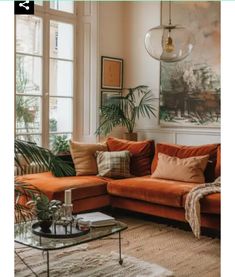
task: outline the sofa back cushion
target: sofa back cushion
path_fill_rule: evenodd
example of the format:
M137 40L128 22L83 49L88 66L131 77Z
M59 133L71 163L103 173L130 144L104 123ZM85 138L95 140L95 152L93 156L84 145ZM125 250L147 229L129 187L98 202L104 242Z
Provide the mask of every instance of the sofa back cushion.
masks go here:
M98 176L114 178L128 178L133 176L130 173L130 152L128 151L116 151L112 152L108 151L98 151L97 150L96 155L98 170Z
M158 164L156 168L151 177L154 178L168 179L172 180L188 182L199 183L205 183L204 171L206 167L208 161L209 155L200 156L187 158L179 158L166 155L162 153L158 153Z
M152 140L138 141L137 142L114 138L113 137L109 137L106 142L108 147L109 152L110 151L120 151L127 150L131 153L130 172L132 175L139 176L143 176L151 174L151 165L154 154L154 141Z
M82 175L97 175L98 171L97 166L96 159L95 155L96 151L107 151L107 147L106 144L98 144L100 143L94 144L90 144L75 142L71 140L70 143L70 150L75 168L77 176Z
M206 182L210 182L214 181L215 177L215 168L217 156L217 149L219 145L220 144L209 144L198 146L190 146L171 144L157 143L155 149L155 155L152 164L151 168L151 172L152 174L155 170L157 166L158 162L158 153L162 153L170 156L174 156L183 159L181 158L186 158L198 156L209 155L209 159L204 173Z

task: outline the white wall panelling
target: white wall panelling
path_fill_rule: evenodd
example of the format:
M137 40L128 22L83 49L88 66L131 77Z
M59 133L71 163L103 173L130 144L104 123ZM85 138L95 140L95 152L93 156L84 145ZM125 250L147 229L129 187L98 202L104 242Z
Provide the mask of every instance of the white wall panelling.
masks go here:
M211 130L199 128L198 130L192 129L189 130L185 129L169 129L162 128L160 129L137 129L139 139L153 139L157 142L162 142L179 144L186 145L197 145L215 143L220 143L220 131L216 129Z

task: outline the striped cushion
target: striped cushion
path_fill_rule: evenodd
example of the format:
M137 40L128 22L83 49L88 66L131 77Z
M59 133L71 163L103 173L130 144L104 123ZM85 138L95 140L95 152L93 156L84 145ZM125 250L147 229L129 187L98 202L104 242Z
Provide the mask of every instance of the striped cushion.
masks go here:
M130 152L128 151L116 151L112 152L106 151L97 151L96 154L97 163L98 171L98 176L103 176L115 178L124 178L133 177L130 173Z
M46 167L42 165L31 163L33 164L27 165L23 165L21 169L19 166L15 166L14 171L14 175L17 176L28 174L31 174L44 172L48 171Z

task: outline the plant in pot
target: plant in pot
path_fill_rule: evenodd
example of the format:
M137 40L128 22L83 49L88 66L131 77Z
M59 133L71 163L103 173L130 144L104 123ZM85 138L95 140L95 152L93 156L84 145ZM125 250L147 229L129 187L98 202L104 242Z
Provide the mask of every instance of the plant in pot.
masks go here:
M107 103L100 108L100 122L99 126L96 131L96 135L103 135L105 136L111 132L114 127L118 126L122 126L126 127L127 131L124 138L131 140L137 140L137 134L133 132L135 127L136 119L139 119L141 117L146 117L150 118L152 116L156 117L156 108L154 102L158 99L153 96L151 91L147 86L141 85L134 88L127 89L127 93L125 95L115 96L109 99Z
M33 208L35 212L35 214L39 222L40 227L43 232L48 232L50 229L51 224L52 226L53 219L60 209L62 204L62 202L58 200L52 200L50 201L47 196L42 193L36 196L35 196L33 200L29 201L27 204Z
M65 135L58 135L54 137L52 144L52 152L56 155L66 155L70 153L69 148L69 144L68 137Z

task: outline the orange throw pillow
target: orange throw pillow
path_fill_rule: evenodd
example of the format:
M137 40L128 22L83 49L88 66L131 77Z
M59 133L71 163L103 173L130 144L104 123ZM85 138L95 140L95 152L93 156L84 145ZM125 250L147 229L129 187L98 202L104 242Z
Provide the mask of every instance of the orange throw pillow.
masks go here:
M101 143L94 144L90 144L75 142L71 140L70 141L70 150L72 158L74 163L76 174L77 176L82 175L96 175L98 174L98 170L96 161L96 157L95 155L96 151L107 151L107 147L106 144L99 144Z
M186 158L181 158L173 157L160 153L158 155L158 163L157 167L151 176L153 178L157 178L174 180L186 182L201 183L205 183L204 171L206 167L208 161L209 155L201 156Z
M162 153L170 156L174 156L180 158L187 158L191 157L209 155L209 159L204 173L206 182L210 182L214 181L215 177L215 169L217 154L217 149L219 145L220 144L209 144L197 146L187 146L183 145L171 144L157 143L155 149L155 154L151 167L151 173L153 173L157 166L158 162L158 153Z
M154 141L152 140L140 141L135 142L122 139L112 138L114 137L109 137L106 142L108 147L109 152L110 151L122 151L127 150L131 153L130 172L133 175L137 176L141 176L150 175L151 173L151 165L154 153Z

